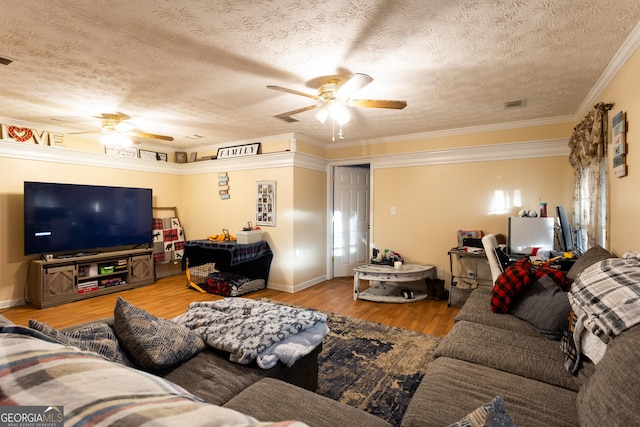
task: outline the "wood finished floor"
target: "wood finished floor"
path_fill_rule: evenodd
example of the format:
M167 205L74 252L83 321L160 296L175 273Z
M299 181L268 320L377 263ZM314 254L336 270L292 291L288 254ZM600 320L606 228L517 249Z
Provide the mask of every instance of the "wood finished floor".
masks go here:
M353 281L350 277L329 280L293 294L269 289L265 289L243 296L251 299L268 298L282 302L381 323L438 336L445 336L453 326L453 321L460 308L449 307L446 301L425 300L408 303L380 303L360 300L354 301L352 297ZM155 284L139 288L87 299L51 308L41 309L26 305L3 310L1 314L16 324L25 325L31 317L56 328L61 328L89 321L111 316L118 295L135 305L142 308L159 317L170 318L182 314L191 302L221 299L221 297L210 294L205 294L186 288L184 275L177 275L156 280ZM361 289L366 289L366 281L361 284Z

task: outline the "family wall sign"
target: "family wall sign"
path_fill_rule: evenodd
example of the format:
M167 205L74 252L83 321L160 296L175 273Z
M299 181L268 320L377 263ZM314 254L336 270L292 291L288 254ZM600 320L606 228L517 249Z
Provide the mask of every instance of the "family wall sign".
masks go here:
M36 129L26 127L22 127L9 124L0 124L0 140L5 140L23 143L27 143L39 145L54 146L63 146L63 135L64 134L46 131L39 131Z

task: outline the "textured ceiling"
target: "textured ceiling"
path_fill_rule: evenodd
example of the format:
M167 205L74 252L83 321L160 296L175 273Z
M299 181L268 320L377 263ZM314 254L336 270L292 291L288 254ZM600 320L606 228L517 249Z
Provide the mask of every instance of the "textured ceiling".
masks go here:
M325 76L341 75L344 79L357 72L369 74L375 80L357 93L358 98L407 100L408 106L402 110L358 108L343 131L347 142L449 129L574 115L640 20L640 5L637 0L402 0L172 0L67 0L3 0L0 6L0 56L14 60L10 65L0 65L0 116L70 131L98 129L100 122L94 115L118 111L128 114L140 130L174 136L171 148L184 149L295 132L331 145L331 124L320 125L312 111L295 115L299 122L289 123L272 116L312 104L312 99L267 89L266 85L276 85L314 94ZM526 100L523 108L504 110L505 101ZM195 141L190 135L203 136Z

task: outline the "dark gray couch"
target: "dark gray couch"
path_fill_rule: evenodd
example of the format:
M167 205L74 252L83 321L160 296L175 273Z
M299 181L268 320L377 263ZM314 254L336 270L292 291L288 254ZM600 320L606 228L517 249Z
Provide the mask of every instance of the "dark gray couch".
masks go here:
M593 426L640 425L640 414L636 407L640 400L640 358L637 352L640 347L640 327L636 326L621 334L609 344L604 357L596 366L586 359L577 376L570 375L564 368L564 356L559 341L550 340L537 332L530 324L509 314L497 314L490 311L490 290L475 289L456 318L455 326L439 345L435 355L436 359L431 363L403 418L402 427L429 426L448 426L496 396L504 397L506 410L517 426Z

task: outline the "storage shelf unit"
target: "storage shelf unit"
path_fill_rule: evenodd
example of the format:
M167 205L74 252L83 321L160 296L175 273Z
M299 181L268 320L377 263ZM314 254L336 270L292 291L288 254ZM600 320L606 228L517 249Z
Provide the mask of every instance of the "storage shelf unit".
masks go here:
M155 275L152 249L133 249L128 250L108 252L91 255L85 255L47 260L35 260L31 262L30 267L27 292L28 302L40 308L45 308L63 304L95 296L102 295L147 285L154 283Z

